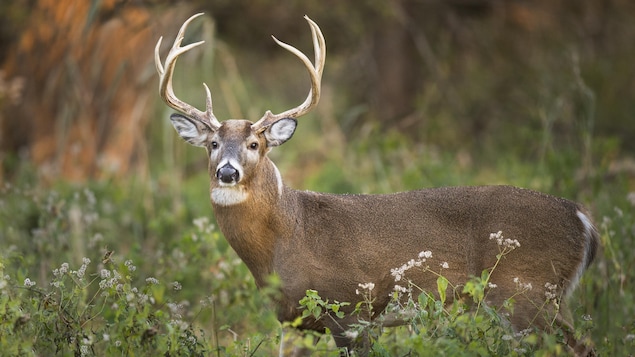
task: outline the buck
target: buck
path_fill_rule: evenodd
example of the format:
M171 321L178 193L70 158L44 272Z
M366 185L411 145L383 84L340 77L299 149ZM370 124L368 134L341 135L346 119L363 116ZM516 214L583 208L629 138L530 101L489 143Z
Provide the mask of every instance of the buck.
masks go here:
M424 269L403 270L404 263L417 258L417 252L426 252L428 266L444 266L442 273L456 287L494 265L500 246L489 236L498 231L521 245L508 254L492 273L489 281L497 286L488 292L487 303L497 307L518 291L518 281L526 284L523 293L517 295L513 313L508 320L516 331L531 326L549 330L554 322L565 331L566 343L580 353L587 348L573 339L570 313L565 303L596 254L598 234L587 211L577 203L534 191L509 186L447 187L378 195L329 194L295 190L285 185L277 168L267 155L269 151L291 139L299 118L318 104L326 52L324 38L317 24L305 16L311 29L315 57L313 63L299 50L272 37L276 43L299 58L308 70L312 87L303 104L278 114L268 111L256 122L239 119L220 121L213 115L211 94L206 84L206 111L201 111L177 98L172 89L173 73L178 56L200 45L203 41L181 46L188 23L202 14L196 14L183 23L163 65L159 57L160 38L155 49L156 66L160 79L160 95L167 105L179 112L169 118L180 136L190 144L206 148L209 161L211 203L219 226L226 239L251 271L258 287L264 286L270 274L277 274L281 282L278 316L280 321L293 321L300 315L299 302L308 289L314 289L325 299L356 303L363 298L356 293L360 284L373 283L372 297L374 310L381 312L390 302L397 275L430 292L437 292L437 276ZM337 345L351 351L365 344L346 335L347 326L358 322L358 315L348 314L342 319L303 319L300 329L323 331L330 329ZM557 298L558 304L544 304L548 292ZM367 345L357 353L369 353Z

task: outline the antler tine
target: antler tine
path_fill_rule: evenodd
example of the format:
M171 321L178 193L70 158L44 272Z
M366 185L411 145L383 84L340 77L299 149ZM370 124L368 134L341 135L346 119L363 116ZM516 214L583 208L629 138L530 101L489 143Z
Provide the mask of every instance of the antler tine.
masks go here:
M300 51L296 48L279 40L273 36L272 37L277 44L292 53L301 60L307 69L311 80L311 88L305 101L297 107L288 110L278 114L273 114L268 110L261 119L251 126L257 130L263 130L270 125L281 119L290 117L297 118L309 112L316 106L319 101L321 90L321 79L324 67L326 54L326 47L324 37L318 25L307 16L304 16L311 28L314 51L314 64Z
M221 125L213 114L211 93L206 84L203 84L206 92L206 112L201 111L191 105L184 102L177 98L173 90L172 82L173 74L177 59L180 55L204 43L204 41L197 42L181 47L185 32L191 21L204 14L199 13L192 16L183 23L169 52L163 65L160 60L159 51L162 40L162 37L159 39L155 48L155 65L160 78L160 95L167 105L193 119L201 122L208 126L213 130L217 130Z

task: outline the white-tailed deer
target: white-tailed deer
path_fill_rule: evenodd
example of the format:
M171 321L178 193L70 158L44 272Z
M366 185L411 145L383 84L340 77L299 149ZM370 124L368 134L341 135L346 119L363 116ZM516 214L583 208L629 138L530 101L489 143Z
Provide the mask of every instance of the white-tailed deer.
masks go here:
M499 231L521 244L493 271L490 282L498 286L487 294L487 303L498 306L518 291L517 279L534 287L517 296L513 315L509 319L514 329L521 330L531 325L549 330L554 320L570 335L572 327L564 301L576 287L582 274L592 261L598 247L598 234L584 208L571 201L524 189L509 186L449 187L379 195L337 195L295 190L285 185L277 168L267 155L271 148L281 145L292 137L299 117L314 108L320 98L320 84L326 53L324 38L318 26L306 16L311 29L315 54L314 64L296 48L274 39L278 44L298 57L307 67L312 86L305 101L297 107L275 115L268 111L256 122L234 119L220 121L213 115L211 93L206 85L206 111L201 111L177 98L172 90L172 76L178 56L203 42L181 46L186 27L198 14L187 20L180 30L164 64L159 57L160 39L155 50L156 67L160 77L160 95L168 105L182 114L173 114L170 119L180 136L191 144L206 148L209 159L211 201L218 224L225 237L250 270L258 286L263 286L270 274L277 274L282 281L278 315L280 321L292 321L300 315L299 302L308 289L315 289L325 299L356 303L362 298L355 293L361 283L373 283L374 311L383 311L395 286L395 270L425 250L433 253L427 264L438 266L444 262L443 275L456 286L494 265L499 246L489 235ZM358 320L353 314L340 321L304 319L301 328L321 331L330 328L339 347L358 348L357 342L346 337L345 328ZM410 269L405 276L419 287L435 293L437 276L420 269ZM548 304L542 309L546 293L556 294L560 305ZM569 335L567 343L576 347Z

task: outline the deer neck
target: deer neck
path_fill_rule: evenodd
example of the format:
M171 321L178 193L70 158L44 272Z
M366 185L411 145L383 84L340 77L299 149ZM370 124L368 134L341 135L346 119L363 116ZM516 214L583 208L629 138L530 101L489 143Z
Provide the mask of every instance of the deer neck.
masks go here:
M295 202L295 191L287 187L283 183L279 172L275 165L267 158L261 165L258 172L253 175L253 179L236 188L241 199L229 205L226 201L216 202L214 196L215 188L212 184L212 204L218 224L226 239L239 256L246 264L254 276L257 284L260 288L266 283L267 277L273 273L273 257L277 240L289 237Z

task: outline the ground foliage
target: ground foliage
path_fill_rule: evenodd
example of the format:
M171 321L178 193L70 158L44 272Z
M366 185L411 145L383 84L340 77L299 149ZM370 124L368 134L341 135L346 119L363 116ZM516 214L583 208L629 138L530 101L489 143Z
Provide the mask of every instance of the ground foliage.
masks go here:
M61 184L48 188L38 186L31 169L25 168L19 182L3 185L0 196L0 235L2 244L0 284L1 350L17 355L101 355L105 353L185 355L267 355L277 350L281 330L272 308L276 281L271 281L271 289L257 291L251 276L216 228L210 208L201 202L207 179L203 174L175 187L157 181L114 183L99 182L81 186ZM592 204L601 234L602 250L570 302L579 334L591 336L600 354L622 355L632 349L635 341L635 313L633 281L628 272L633 261L635 225L633 194L628 192L626 181L608 184L598 183ZM367 320L355 328L376 340L372 351L374 355L414 354L429 355L465 353L487 355L556 354L562 352L561 337L531 332L521 336L511 332L489 306L466 315L460 304L446 309L438 292L422 292L404 285L410 295L409 304L392 307L415 311L409 327L388 329ZM440 180L447 176L460 175L469 183L479 183L483 177L507 180L489 170L484 173L465 171L439 159L418 175L420 182ZM317 292L308 291L306 299L300 302L310 314L338 313L341 302L323 301ZM477 303L487 291L487 274L468 284ZM392 158L414 154L395 147L389 140L377 144L387 146L376 154ZM338 353L328 335L315 347L319 353ZM554 178L543 177L533 185L551 192ZM368 290L367 304L356 307L362 317L372 305L372 290ZM375 172L398 171L402 168L378 164ZM382 187L373 175L368 175L367 187ZM337 188L348 179L344 175L331 183ZM439 291L453 292L440 279ZM386 187L395 188L395 180L386 180ZM522 164L510 171L520 176ZM328 168L321 180L327 188ZM365 150L349 156L366 156ZM377 162L395 162L383 157ZM311 337L296 343L309 343ZM370 287L359 287L362 294ZM410 186L407 179L400 187Z

